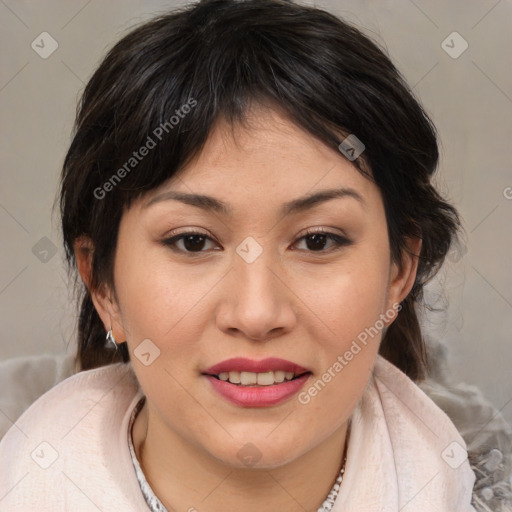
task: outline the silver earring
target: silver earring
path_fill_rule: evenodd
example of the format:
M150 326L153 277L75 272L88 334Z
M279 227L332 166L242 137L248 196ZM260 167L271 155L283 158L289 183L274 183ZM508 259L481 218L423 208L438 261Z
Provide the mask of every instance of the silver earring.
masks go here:
M118 345L114 338L112 333L112 329L110 329L107 333L106 338L107 342L112 343L115 347L117 350L118 346Z
M111 327L106 336L107 343L111 343L115 348L116 352L120 354L122 358L123 362L128 363L130 359L127 343L126 341L122 342L118 344L114 338L112 332L112 328Z

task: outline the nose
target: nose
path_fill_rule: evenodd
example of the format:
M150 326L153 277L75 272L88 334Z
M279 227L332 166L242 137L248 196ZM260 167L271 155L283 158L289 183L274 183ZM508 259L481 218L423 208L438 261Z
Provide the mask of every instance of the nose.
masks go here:
M279 264L271 260L270 251L265 251L254 261L249 263L239 256L235 255L232 268L224 280L221 295L221 299L217 309L217 327L225 333L256 341L264 341L289 332L295 327L297 314L295 310L294 295L287 284L285 275Z

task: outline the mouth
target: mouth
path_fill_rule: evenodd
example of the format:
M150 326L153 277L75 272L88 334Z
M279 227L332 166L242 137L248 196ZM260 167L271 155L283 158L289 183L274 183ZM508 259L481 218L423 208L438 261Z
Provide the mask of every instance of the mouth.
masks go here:
M284 383L295 380L305 375L310 375L311 371L305 371L298 373L290 371L277 370L273 371L263 372L258 373L246 371L235 371L223 372L216 374L205 374L218 380L227 382L236 386L245 387L262 387L271 386Z
M262 360L256 360L247 358L235 357L218 363L202 372L202 374L233 385L241 387L262 387L273 386L286 383L302 377L313 372L296 363L288 360L275 357L268 357Z
M310 370L294 362L285 359L274 357L268 357L262 360L238 357L222 361L203 371L203 375L209 382L214 392L238 407L270 407L277 406L291 399L306 383L312 374Z

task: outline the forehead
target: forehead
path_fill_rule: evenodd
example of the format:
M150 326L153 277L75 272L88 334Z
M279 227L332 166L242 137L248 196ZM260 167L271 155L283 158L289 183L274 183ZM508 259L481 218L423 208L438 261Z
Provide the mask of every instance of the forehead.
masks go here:
M289 209L293 207L291 200L309 195L319 190L343 189L356 198L365 198L370 202L378 198L379 192L373 182L364 177L359 170L338 151L328 146L295 124L279 111L259 107L249 110L246 124L229 125L223 118L217 122L200 154L186 165L179 173L162 185L145 196L144 206L148 206L170 191L191 195L213 195L230 199L222 203L232 202L249 205L255 199L259 199L261 208L274 200L287 201ZM209 205L220 213L229 214L229 206Z

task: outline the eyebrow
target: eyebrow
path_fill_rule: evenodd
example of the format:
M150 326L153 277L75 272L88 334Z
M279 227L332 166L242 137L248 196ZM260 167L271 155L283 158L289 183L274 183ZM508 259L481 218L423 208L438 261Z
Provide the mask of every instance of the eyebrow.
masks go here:
M353 198L359 202L364 206L365 202L362 196L355 190L351 188L339 188L322 190L306 196L298 198L283 204L280 213L284 216L305 211L310 209L319 204L333 199L342 198ZM169 200L174 200L200 208L206 211L211 211L228 216L232 216L232 208L226 203L213 197L205 195L184 193L173 191L168 191L155 196L144 206L144 210L156 203Z

